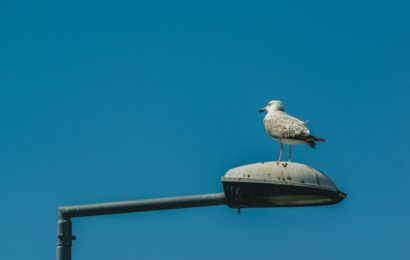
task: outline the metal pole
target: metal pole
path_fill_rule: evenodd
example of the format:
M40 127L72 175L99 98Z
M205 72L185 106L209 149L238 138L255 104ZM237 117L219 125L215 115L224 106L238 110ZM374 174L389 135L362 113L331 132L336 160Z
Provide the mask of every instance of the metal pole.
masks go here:
M58 207L59 215L57 226L57 247L56 252L57 260L71 260L71 252L72 240L76 240L72 233L72 227L71 218L112 214L117 214L149 211L196 207L213 206L226 204L225 196L224 193L217 193L213 194L208 194L188 196L163 198L117 202L93 204L73 206Z
M57 226L57 238L56 259L59 260L71 260L71 254L72 240L75 240L75 238L72 234L72 223L70 219L68 218L63 218L59 213L59 216Z

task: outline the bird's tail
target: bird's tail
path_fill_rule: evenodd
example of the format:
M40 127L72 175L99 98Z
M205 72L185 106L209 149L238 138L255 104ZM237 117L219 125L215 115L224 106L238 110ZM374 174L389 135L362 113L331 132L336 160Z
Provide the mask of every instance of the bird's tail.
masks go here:
M327 140L319 137L310 136L314 138L314 141L321 142L323 142Z
M311 148L315 148L316 146L316 142L322 142L326 141L325 139L313 136L314 135L309 135L307 139L307 143Z

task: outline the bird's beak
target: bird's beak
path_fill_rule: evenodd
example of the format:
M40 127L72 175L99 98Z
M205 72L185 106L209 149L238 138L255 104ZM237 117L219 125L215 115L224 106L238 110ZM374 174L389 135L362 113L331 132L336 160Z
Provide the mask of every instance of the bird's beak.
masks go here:
M267 111L266 108L261 108L259 111L259 113L266 112Z

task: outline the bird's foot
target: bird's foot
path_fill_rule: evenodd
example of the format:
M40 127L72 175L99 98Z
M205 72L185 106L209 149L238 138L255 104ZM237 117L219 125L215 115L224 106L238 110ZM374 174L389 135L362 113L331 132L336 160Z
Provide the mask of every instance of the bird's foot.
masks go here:
M282 167L287 167L288 163L289 162L277 161L276 164L279 165L284 166Z

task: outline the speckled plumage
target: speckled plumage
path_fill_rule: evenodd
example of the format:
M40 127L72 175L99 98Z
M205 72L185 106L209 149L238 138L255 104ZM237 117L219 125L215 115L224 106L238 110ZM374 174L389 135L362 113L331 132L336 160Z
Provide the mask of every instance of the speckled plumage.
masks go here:
M272 100L263 108L258 112L268 112L263 121L267 133L272 137L278 141L281 145L281 152L282 150L282 144L288 144L290 145L295 144L307 144L314 149L317 141L325 141L324 139L316 137L310 134L309 130L306 126L306 122L301 121L298 119L285 113L282 101L278 100Z
M306 123L296 118L291 116L284 112L284 108L282 102L278 100L273 100L268 103L266 107L262 108L259 112L268 112L264 119L264 125L266 130L268 134L280 143L280 149L279 162L282 158L283 145L288 143L289 147L289 161L291 157L291 145L296 144L307 144L314 149L317 141L325 141L324 139L320 138L310 135L310 130L306 127Z
M299 144L306 143L310 133L309 129L305 125L305 123L293 117L282 111L271 111L265 116L264 121L265 128L268 134L272 137L276 139L280 142L284 144Z

